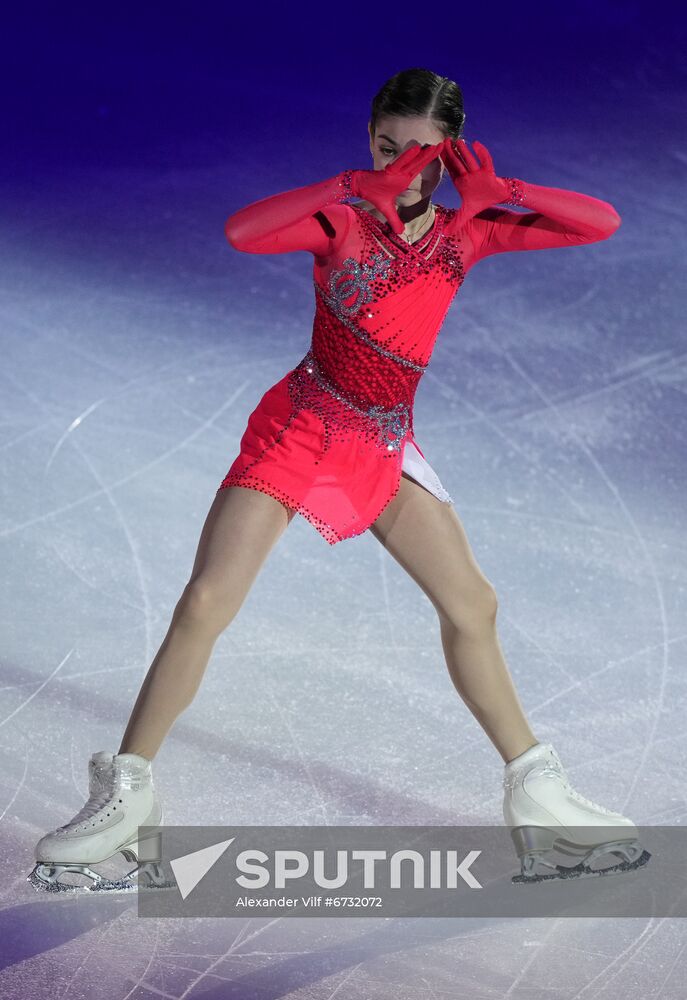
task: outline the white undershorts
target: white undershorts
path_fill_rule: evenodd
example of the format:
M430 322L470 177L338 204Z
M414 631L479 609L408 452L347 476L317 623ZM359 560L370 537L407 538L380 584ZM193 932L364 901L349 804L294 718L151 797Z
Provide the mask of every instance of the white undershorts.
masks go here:
M454 503L452 498L442 485L438 476L420 452L411 439L407 439L405 446L402 467L402 471L406 473L443 502Z

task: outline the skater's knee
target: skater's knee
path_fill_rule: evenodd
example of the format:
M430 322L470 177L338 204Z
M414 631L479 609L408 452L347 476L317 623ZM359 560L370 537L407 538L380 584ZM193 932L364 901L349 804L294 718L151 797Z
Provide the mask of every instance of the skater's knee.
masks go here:
M219 633L230 623L237 611L226 588L201 574L187 583L177 606L175 614L178 620L186 624L210 630Z
M442 627L456 629L465 634L473 633L477 634L493 627L496 620L498 608L498 600L496 592L492 585L486 580L477 580L471 587L436 607Z

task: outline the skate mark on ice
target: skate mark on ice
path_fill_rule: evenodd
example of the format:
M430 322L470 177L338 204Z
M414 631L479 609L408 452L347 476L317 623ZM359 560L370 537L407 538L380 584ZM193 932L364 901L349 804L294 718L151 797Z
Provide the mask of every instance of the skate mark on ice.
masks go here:
M314 778L308 764L307 758L303 752L294 730L288 717L281 707L274 695L271 689L268 685L263 685L263 690L271 702L273 707L280 717L289 735L310 785L318 800L324 823L327 827L331 825L327 814L326 803L321 791Z
M54 459L69 436L96 410L104 404L125 395L139 384L148 392L153 385L160 382L163 375L175 369L180 363L177 358L133 376L121 385L114 388L108 393L92 403L71 421L52 449L44 469L44 477L47 475ZM206 349L189 358L184 358L185 367L194 359L212 353L210 349ZM90 362L99 363L98 358L91 358L84 353L83 357ZM121 377L115 369L108 369L114 376ZM28 395L28 391L13 380L24 393ZM60 341L60 348L65 345Z
M28 771L28 752L24 758L24 772L14 790L9 801L0 814L0 822L3 820L5 815L15 800L17 796L25 784L26 778Z
M687 940L681 947L659 987L658 988L658 992L652 1000L659 1000L663 997L666 984L671 977L679 961L687 948Z
M212 974L214 978L223 979L224 977L213 971L219 966L230 956L239 950L240 946L263 934L272 927L282 922L286 918L278 917L261 926L249 935L244 932L251 921L246 922L228 949L214 960L209 966L190 981L184 991L176 996L175 1000L184 1000L188 997L198 984Z
M626 656L609 661L606 665L585 675L577 680L567 688L561 689L543 701L536 703L530 711L536 711L548 706L578 688L583 684L593 680L605 673L657 649L663 649L665 645L672 645L687 640L687 635L680 635L663 642L650 644L634 651ZM656 740L656 744L665 740Z
M511 624L512 628L523 636L532 647L536 649L550 661L571 683L566 690L570 691L588 681L588 676L578 679L562 664L557 661L551 651L542 646L519 622L505 613L502 617ZM593 689L586 693L592 699L601 707L605 707L606 703L604 699L596 697ZM545 702L537 704L533 710L539 709L541 705L560 697L562 692L558 691Z
M625 388L632 383L655 377L665 371L671 371L682 356L678 355L677 357L671 357L659 364L655 364L645 370L626 375L613 382L609 382L595 388L577 391L575 395L562 397L553 401L554 405L560 409L573 405L595 400L616 390ZM546 413L549 408L546 404L538 407L535 406L522 413L512 415L513 419L524 420Z
M158 955L160 946L161 929L162 921L158 919L155 923L155 940L151 952L150 957L141 975L131 988L120 1000L131 1000L132 997L137 994L139 987L143 987L143 989L152 993L157 993L157 988L151 984L146 984L145 979L155 962L159 963ZM65 999L70 995L65 992L64 997Z
M503 995L503 1000L507 1000L512 996L513 992L525 978L531 966L541 958L543 952L541 947L534 950L519 972ZM553 918L547 932L543 936L543 944L547 943L558 928L562 918Z
M131 555L131 559L142 598L142 609L144 617L145 635L145 659L148 663L152 657L152 608L149 591L146 585L144 572L136 540L131 530L127 519L111 488L105 484L90 458L90 457L75 439L72 444L81 457L85 465L90 471L93 478L102 488L102 492L112 507L125 538Z
M9 714L0 721L0 728L12 719L30 703L56 675L72 654L75 649L72 648L54 670L36 689L29 697Z
M361 961L350 969L331 993L324 1000L332 1000L338 994L340 989L348 983L355 974L365 963Z
M110 483L106 489L110 491L145 474L157 465L165 461L172 455L179 451L201 434L214 423L224 411L230 408L251 383L247 380L243 385L197 428L176 444L146 464ZM106 490L103 488L90 491L74 500L13 525L0 531L0 538L8 537L35 524L40 524L46 522L51 518L75 509L98 497L102 497Z
M388 628L389 639L395 653L401 652L396 640L396 627L393 620L391 606L389 582L387 568L387 558L388 554L383 546L379 544L378 548L378 560L383 596L383 603L384 613Z
M624 972L629 963L635 959L638 954L651 940L668 918L667 916L660 919L654 928L649 932L657 918L651 917L646 925L638 935L617 955L583 987L569 1000L581 1000L600 979L604 978L604 981L600 988L590 995L589 1000L599 996L606 991L608 985ZM609 971L622 961L622 965L609 978L605 978Z
M9 439L0 445L0 454L4 451L8 451L12 448L23 443L26 439L44 432L53 426L53 419L45 419L44 423L38 423L20 432L14 437Z
M587 513L580 505L561 479L547 467L541 465L536 457L526 451L519 443L517 439L505 431L496 420L472 402L459 395L452 387L430 370L427 370L424 377L429 378L440 386L445 396L455 399L478 415L481 422L491 430L498 437L504 441L530 466L535 467L541 479L546 479L561 492L573 509L577 511L582 522L588 522L589 518Z

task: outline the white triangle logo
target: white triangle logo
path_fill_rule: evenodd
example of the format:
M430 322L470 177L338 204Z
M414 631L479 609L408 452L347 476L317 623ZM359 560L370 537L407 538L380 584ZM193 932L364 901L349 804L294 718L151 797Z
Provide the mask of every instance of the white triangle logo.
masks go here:
M185 899L235 839L233 837L228 840L218 843L175 859L169 862L182 898Z

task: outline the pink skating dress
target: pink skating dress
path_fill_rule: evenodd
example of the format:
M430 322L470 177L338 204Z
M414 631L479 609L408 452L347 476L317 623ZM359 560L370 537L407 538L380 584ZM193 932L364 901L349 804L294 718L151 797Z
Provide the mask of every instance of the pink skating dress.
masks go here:
M617 227L608 220L617 215L609 204L585 195L516 182L520 203L556 193L576 197L581 225L570 224L570 205L564 203L565 223L558 223L540 213L488 208L457 228L457 210L436 205L432 228L410 245L386 223L357 204L332 203L266 238L230 242L239 249L261 253L310 248L314 255L313 279L316 301L311 344L301 361L265 392L249 417L237 455L217 490L238 485L267 493L304 516L330 544L362 534L399 492L402 470L444 502L453 503L414 437L413 405L417 387L428 365L447 311L470 268L481 258L499 251L568 246L605 238ZM590 203L600 206L595 216Z

